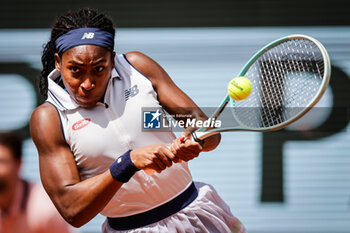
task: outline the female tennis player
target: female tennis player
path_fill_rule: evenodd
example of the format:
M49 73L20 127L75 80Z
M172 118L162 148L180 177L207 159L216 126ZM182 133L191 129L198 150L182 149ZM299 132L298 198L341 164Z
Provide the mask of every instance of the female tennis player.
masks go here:
M42 57L43 68L40 79L40 93L47 98L45 103L35 109L31 118L31 134L38 150L42 183L56 207L67 222L76 227L80 227L99 213L107 217L102 229L104 233L122 232L245 232L244 227L237 218L232 215L229 208L210 185L199 183L194 183L187 165L188 161L198 156L200 152L214 149L220 141L220 136L216 135L209 138L202 144L189 140L190 129L182 133L186 140L176 139L172 132L142 132L142 107L159 107L172 114L191 115L202 120L208 119L191 99L178 88L159 64L140 52L132 52L116 55L114 51L114 42L115 30L110 19L95 10L86 8L68 13L57 18L52 28L50 41L45 46ZM144 173L145 169L152 169L158 172L151 176Z

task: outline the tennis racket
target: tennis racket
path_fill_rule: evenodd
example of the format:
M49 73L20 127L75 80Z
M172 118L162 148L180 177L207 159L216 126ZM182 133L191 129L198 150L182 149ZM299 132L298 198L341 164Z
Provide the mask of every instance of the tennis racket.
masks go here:
M311 37L303 35L291 35L278 39L268 44L255 54L247 63L238 75L248 78L252 84L252 90L250 95L246 99L239 101L235 101L227 94L219 106L211 116L210 120L216 120L230 102L230 110L233 116L228 127L216 128L201 127L193 132L192 136L195 141L200 141L214 134L230 131L245 131L268 132L282 129L295 121L304 115L319 101L326 90L330 80L331 66L330 60L327 52L323 45L318 41Z
M227 93L219 106L210 117L210 120L216 121L229 103L230 118L224 117L229 126L217 128L202 127L192 132L192 139L199 142L210 136L221 132L236 131L245 131L268 132L282 129L295 121L304 115L319 101L326 90L330 79L331 66L329 57L327 52L323 45L318 41L311 37L303 35L290 35L276 40L268 44L255 54L247 63L238 75L248 78L252 84L252 90L250 95L246 99L238 101L233 100ZM154 173L150 168L144 171L150 175Z

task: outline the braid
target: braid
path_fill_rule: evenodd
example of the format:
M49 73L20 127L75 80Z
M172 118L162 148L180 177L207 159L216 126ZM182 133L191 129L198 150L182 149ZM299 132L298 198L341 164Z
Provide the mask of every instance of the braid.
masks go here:
M55 46L55 42L57 38L71 30L79 28L88 27L94 27L111 33L115 36L115 30L112 21L108 17L94 9L88 8L84 8L76 11L70 11L65 15L58 17L55 22L51 30L51 35L50 40L44 47L43 53L41 59L43 68L39 77L39 93L47 99L48 85L47 77L50 73L55 67L54 55L57 51Z

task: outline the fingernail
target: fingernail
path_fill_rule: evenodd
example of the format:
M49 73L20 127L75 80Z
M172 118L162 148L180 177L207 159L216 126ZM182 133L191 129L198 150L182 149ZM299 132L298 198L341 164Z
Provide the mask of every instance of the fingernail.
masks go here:
M182 136L178 139L182 142L183 142L185 138L186 137Z

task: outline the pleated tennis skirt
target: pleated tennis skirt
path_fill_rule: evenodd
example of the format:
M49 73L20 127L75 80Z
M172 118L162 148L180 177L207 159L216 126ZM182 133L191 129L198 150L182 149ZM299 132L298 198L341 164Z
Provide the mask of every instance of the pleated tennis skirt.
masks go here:
M102 224L102 233L164 233L162 232L171 233L245 233L246 231L244 225L231 212L229 207L222 199L211 185L199 182L195 182L195 185L198 191L198 196L193 202L178 212L172 215L154 223L134 229L124 230L115 230L109 225L107 220Z

